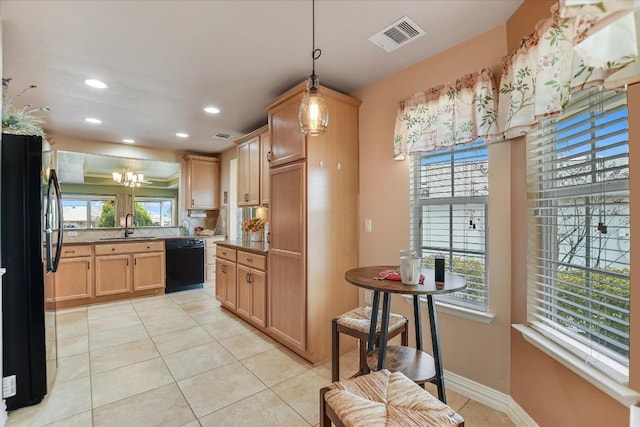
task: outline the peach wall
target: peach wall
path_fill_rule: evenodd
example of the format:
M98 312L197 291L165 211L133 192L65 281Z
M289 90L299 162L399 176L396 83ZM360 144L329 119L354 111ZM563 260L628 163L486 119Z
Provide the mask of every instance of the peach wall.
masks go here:
M524 341L519 333L511 330L510 323L526 323L526 209L525 138L490 146L489 267L490 311L497 316L491 324L485 325L444 314L439 315L444 367L460 375L512 396L541 426L573 425L628 425L628 409L560 364ZM452 80L466 73L490 66L499 81L501 58L517 47L520 39L533 31L537 22L550 16L549 9L556 1L542 0L526 0L507 23L417 64L353 92L362 102L360 110L360 202L359 225L362 232L365 219L372 219L372 233L360 233L359 265L396 264L398 250L409 247L409 163L392 161L392 135L398 101L418 91ZM640 119L632 126L634 111L640 112L640 105L632 106L630 102L630 131L632 140L640 138ZM392 310L412 317L410 307L402 298L394 298ZM632 366L631 383L637 387L640 382L633 355L640 344L632 341ZM629 89L629 97L640 103L640 84ZM640 223L640 213L632 208L632 222ZM633 253L640 253L638 239L632 246ZM640 162L631 148L631 164Z
M506 53L505 25L502 25L393 75L384 78L353 93L362 103L360 110L360 200L359 227L363 229L365 219L372 219L372 233L360 233L359 265L397 264L399 249L409 248L409 161L392 161L392 140L398 101L419 91L457 78L488 66L497 74L500 69L501 59ZM439 316L443 362L446 369L505 393L509 393L510 276L509 144L493 144L489 150L490 164L501 165L490 171L490 185L489 239L491 256L489 262L489 290L491 297L490 309L496 316L491 324L487 325L444 314ZM391 308L412 318L411 307L403 298L395 297ZM425 319L424 330L429 330Z

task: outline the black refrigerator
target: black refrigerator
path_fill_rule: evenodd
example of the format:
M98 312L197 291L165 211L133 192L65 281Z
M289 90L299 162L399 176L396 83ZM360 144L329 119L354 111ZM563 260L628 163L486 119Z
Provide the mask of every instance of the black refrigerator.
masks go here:
M56 272L62 241L62 216L60 191L55 170L43 164L43 158L50 159L52 153L43 153L42 137L7 134L3 133L0 142L0 265L6 269L2 287L3 361L3 385L8 411L39 403L47 392L47 372L51 378L55 371L55 358L56 348L54 299L52 295L45 296L45 275ZM51 284L46 293L55 292Z

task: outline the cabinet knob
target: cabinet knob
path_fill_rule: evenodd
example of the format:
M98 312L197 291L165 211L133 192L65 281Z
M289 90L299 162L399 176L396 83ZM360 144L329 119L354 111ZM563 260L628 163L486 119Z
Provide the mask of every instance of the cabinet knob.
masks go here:
M70 253L68 254L75 253L75 250L65 250L65 253Z
M195 200L193 198L192 200L192 206L196 205L195 204Z
M112 247L112 251L115 251L115 247Z
M270 162L272 161L272 153L270 149L267 153L267 161Z
M250 256L248 259L247 257L247 262L252 263L253 261L253 260Z
M246 282L249 283L250 283L250 273L246 273Z
M90 261L87 261L87 269L90 270Z

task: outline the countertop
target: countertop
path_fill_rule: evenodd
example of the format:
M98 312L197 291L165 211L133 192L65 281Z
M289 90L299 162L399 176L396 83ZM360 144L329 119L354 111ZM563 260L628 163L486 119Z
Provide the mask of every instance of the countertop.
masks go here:
M153 241L158 240L181 239L212 239L221 243L224 239L224 236L218 235L209 236L191 235L182 235L180 236L135 236L127 238L111 238L75 241L63 241L63 246L80 245L105 244L124 243L131 243Z
M249 251L262 254L268 254L269 244L266 242L254 242L250 241L238 240L232 241L226 240L217 242L218 245L231 247L231 248Z

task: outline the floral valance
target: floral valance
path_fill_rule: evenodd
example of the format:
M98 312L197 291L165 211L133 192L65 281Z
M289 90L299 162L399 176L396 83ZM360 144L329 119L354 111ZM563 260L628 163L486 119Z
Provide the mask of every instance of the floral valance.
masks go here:
M466 75L452 83L444 84L416 94L400 102L397 114L394 135L394 159L402 159L412 152L424 152L473 141L478 138L493 139L498 138L496 92L492 73L488 68L478 72Z
M571 93L589 86L603 85L607 78L625 65L638 59L638 55L631 44L635 44L635 34L621 38L609 37L608 44L602 46L610 55L602 55L599 48L597 52L582 43L603 20L609 20L621 14L622 5L633 6L633 1L601 1L596 3L589 0L564 0L560 6L556 5L552 10L552 17L538 24L535 32L522 40L520 48L504 59L502 76L499 91L499 103L498 125L505 139L524 134L535 125L540 118L552 116L560 113L567 104ZM588 7L570 6L579 3L590 3ZM607 46L615 43L616 50Z

